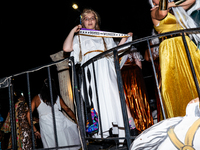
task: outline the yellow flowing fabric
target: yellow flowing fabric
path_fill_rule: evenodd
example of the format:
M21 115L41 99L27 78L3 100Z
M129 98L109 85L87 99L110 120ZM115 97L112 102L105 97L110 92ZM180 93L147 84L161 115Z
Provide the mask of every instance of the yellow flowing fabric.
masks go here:
M160 66L161 70L162 86L162 95L164 103L166 114L168 118L180 116L184 116L186 107L189 101L199 96L198 95L192 74L187 56L186 51L184 47L183 41L181 36L176 36L178 37L169 38L162 41L159 48ZM162 21L161 19L159 26L155 27L157 32L161 33L178 30L183 28L178 24L174 15L169 13ZM185 36L192 60L195 70L198 81L200 84L200 51L189 37Z

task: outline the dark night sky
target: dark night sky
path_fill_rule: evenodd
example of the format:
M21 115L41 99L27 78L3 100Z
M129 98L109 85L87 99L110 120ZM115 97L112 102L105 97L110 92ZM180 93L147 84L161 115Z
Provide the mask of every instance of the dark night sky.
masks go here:
M102 23L101 24L101 30L125 33L133 32L135 37L144 37L149 35L152 27L148 2L148 0L137 0L119 1L107 1L103 0L99 1L93 0L80 0L72 1L74 0L44 1L34 1L31 0L27 1L8 1L0 2L0 18L0 35L1 39L0 46L1 50L0 71L0 78L15 73L45 64L51 61L49 55L62 50L62 44L71 29L78 24L78 19L79 15L78 11L73 10L72 5L73 3L77 3L81 11L84 8L91 8L95 10L100 14Z
M24 71L51 62L50 55L62 50L62 46L65 39L72 28L79 23L79 12L72 8L72 3L77 3L81 11L85 8L92 8L100 14L101 18L101 30L123 33L133 32L135 38L142 38L151 34L152 24L150 17L150 7L147 0L108 1L104 0L96 1L98 0L64 0L51 1L39 0L41 1L33 0L24 1L0 1L0 49L1 53L0 58L0 78ZM35 80L31 84L31 98L35 95L41 87L43 80L47 77L47 73L39 72L30 75L30 78ZM0 94L0 108L1 112L4 117L7 115L8 105L8 101L6 97L7 89L1 89ZM17 89L15 85L19 86L23 90L27 90L26 81L26 76L24 76L15 80L16 84L14 84L15 88Z

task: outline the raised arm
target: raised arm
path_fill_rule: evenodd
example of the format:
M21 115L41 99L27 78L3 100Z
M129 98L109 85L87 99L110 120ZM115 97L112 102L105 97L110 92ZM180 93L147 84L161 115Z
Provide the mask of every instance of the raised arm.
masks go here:
M165 18L168 13L169 8L174 7L181 7L179 6L183 7L183 9L187 10L189 8L194 4L196 0L175 0L172 2L168 3L168 0L160 0L159 3L157 3L155 7L151 9L151 14L152 20L155 26L158 22L158 21L163 20L161 19Z
M179 6L183 7L183 9L187 10L188 9L197 1L195 0L174 0L174 2L171 2L172 4L171 8L172 7L179 7Z
M151 16L154 24L155 26L154 20L158 20L159 21L163 19L168 13L168 10L170 5L168 5L168 0L161 0L159 1L157 0L153 2L156 4L155 7L154 6L151 10Z
M78 25L76 26L72 29L67 37L64 42L63 46L63 50L66 52L71 52L73 49L73 38L75 33L80 31L80 30L82 27L82 25Z

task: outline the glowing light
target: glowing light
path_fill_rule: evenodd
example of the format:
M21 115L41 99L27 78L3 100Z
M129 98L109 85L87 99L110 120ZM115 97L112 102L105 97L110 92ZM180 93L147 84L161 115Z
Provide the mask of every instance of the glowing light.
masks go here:
M74 4L72 5L73 9L76 9L74 10L78 9L78 5L77 4Z

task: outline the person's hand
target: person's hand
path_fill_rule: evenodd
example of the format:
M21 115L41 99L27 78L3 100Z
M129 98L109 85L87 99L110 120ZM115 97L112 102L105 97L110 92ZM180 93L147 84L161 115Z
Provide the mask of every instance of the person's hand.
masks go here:
M128 35L133 36L133 33L131 32L129 32Z
M151 11L159 7L159 5L157 5L152 8L149 10Z
M175 3L173 2L169 2L168 4L168 8L176 7Z
M131 38L133 36L133 34L134 33L130 32L126 34L130 35ZM124 41L127 41L128 37L126 37L122 39L126 40Z
M37 132L34 132L36 139L39 138L40 140L41 136L41 135L39 131L35 131Z
M118 46L123 44L127 41L128 37L123 37L125 38L122 38L119 44L118 45ZM131 32L129 32L128 35L133 36L133 33Z
M81 26L80 24L76 26L71 30L75 33L79 32L82 27L82 25Z
M196 103L199 102L199 98L198 97L194 99L189 102L188 104Z

